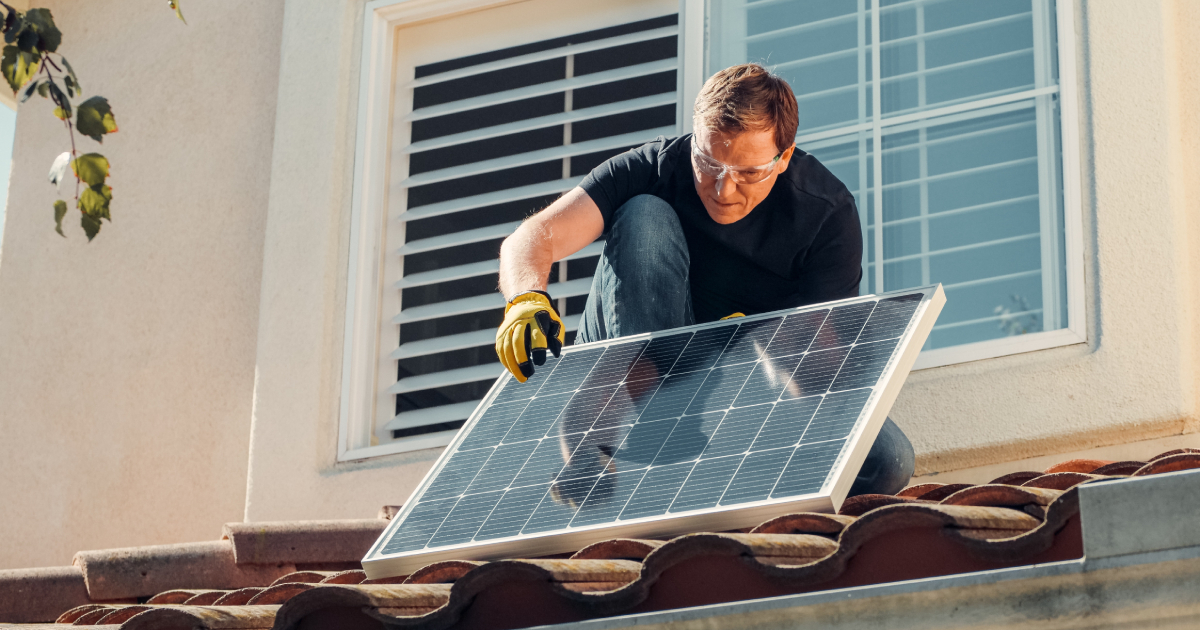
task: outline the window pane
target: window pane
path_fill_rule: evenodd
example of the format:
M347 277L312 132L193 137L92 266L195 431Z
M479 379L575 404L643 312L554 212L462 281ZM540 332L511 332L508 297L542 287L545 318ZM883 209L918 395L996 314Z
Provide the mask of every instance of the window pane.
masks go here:
M885 0L880 3L880 97L883 116L905 114L1018 92L1057 83L1052 63L1041 67L1053 53L1049 50L1050 3L1045 0ZM746 61L762 62L784 77L795 90L800 110L799 136L873 119L872 17L871 0L711 0L708 72Z
M760 61L785 78L794 89L800 109L799 148L817 156L855 195L865 239L861 293L871 293L942 283L949 299L926 346L927 350L1061 328L1067 323L1054 8L1052 0L881 0L875 10L870 0L710 0L709 73L736 63ZM873 67L872 19L879 23L879 68ZM878 87L882 119L873 115L874 88Z

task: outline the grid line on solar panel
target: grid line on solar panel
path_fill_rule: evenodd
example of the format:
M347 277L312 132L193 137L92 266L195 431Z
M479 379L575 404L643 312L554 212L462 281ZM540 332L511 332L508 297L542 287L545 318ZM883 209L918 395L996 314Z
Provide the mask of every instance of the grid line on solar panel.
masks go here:
M581 389L607 385L614 385L624 380L637 359L649 342L645 339L624 344L616 344L607 347L590 373L582 383Z
M767 347L767 351L771 356L782 357L807 352L816 335L829 313L828 309L806 312L788 315L780 326L775 336Z
M743 407L776 401L792 381L792 375L805 355L801 354L787 357L775 358L768 355L761 361L755 364L753 370L733 403L733 407ZM793 389L798 393L799 389L793 385Z
M674 512L683 512L709 508L715 506L745 455L735 455L698 461L680 490L669 511Z
M617 386L613 386L579 390L577 392L565 394L571 399L563 408L562 412L553 419L547 430L537 437L586 431L590 428L603 411L617 390ZM541 397L537 397L532 407L540 402Z
M915 294L630 341L566 353L558 360L550 360L523 386L509 378L384 546L384 553L486 540L741 504L820 491L873 391L924 294Z
M896 339L875 342L856 344L851 350L836 378L829 387L830 391L839 391L871 386L877 381L889 362L896 346Z
M821 395L781 402L776 404L755 438L750 450L756 451L796 445L801 441L811 419L823 400Z
M714 368L708 371L708 375L683 415L695 414L716 409L722 409L730 407L741 390L751 372L757 364L753 363L742 363L740 364Z
M712 367L736 330L737 326L703 329L695 332L679 358L671 368L671 373L682 373L705 369Z
M504 491L494 491L462 497L443 520L441 525L425 546L436 546L458 544L470 541L502 497Z
M637 421L657 390L662 379L653 379L631 382L625 382L618 389L600 415L590 427L594 429L609 428L630 425Z
M723 505L752 502L767 499L785 465L795 449L788 447L755 452L747 454L718 502Z
M832 383L850 351L850 346L826 350L810 352L804 355L788 383L780 394L783 399L797 398L821 394L827 391Z
M816 350L847 346L857 339L875 305L874 301L869 301L841 306L833 308L817 334L813 344Z
M725 415L725 411L717 411L704 414L683 417L677 421L671 433L651 464L658 466L694 460L702 453L708 442L708 438L719 424Z
M692 336L692 332L686 332L653 338L636 361L630 371L627 380L632 381L665 376L672 368Z
M827 442L808 445L802 445L794 450L788 462L771 492L771 498L806 495L820 491L834 464L844 447L844 443L836 448L826 446Z
M549 483L510 489L488 516L474 537L475 540L484 540L514 536L519 533L549 489Z
M558 360L549 377L537 391L536 396L542 396L576 390L591 371L606 348L601 347L563 354Z
M462 493L467 495L503 489L511 483L539 443L535 440L502 445L495 449L469 486Z
M824 398L800 440L802 444L806 442L820 442L847 437L874 390L870 388L864 389L828 394Z
M749 450L763 424L774 407L769 404L739 408L729 411L714 431L701 456L706 457L716 457L745 452Z
M863 343L900 337L907 328L914 312L918 307L923 296L919 294L912 294L880 300L859 337L858 342Z
M535 403L528 404L518 417L500 442L515 442L541 438L554 429L560 415L574 397L573 393L569 392L550 396L538 397Z
M528 399L511 403L493 405L484 412L483 416L463 442L459 445L458 450L470 450L476 448L491 447L497 445L524 411L529 403Z
M601 475L599 479L569 524L570 527L579 527L613 521L625 506L646 473L646 469L637 469Z
M744 323L739 326L727 345L716 364L718 367L756 360L762 355L782 322L782 317L772 318Z

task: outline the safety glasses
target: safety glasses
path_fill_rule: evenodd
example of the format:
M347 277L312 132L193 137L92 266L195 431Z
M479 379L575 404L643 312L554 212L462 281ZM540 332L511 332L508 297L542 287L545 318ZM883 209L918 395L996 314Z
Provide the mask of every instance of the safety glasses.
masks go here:
M753 184L761 182L769 177L773 171L775 166L782 157L782 151L773 158L769 163L759 166L742 167L726 165L712 157L700 152L694 143L692 149L693 163L700 173L718 179L722 178L727 174L735 184Z

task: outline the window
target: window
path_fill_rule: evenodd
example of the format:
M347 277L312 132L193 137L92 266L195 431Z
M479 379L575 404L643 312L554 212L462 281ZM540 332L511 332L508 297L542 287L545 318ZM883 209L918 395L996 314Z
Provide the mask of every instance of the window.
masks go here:
M388 163L380 175L388 182L378 261L363 259L363 265L380 265L376 389L351 385L374 403L352 412L351 401L343 400L343 413L371 419L343 427L341 459L447 444L503 370L494 352L494 331L503 318L504 301L497 291L498 246L526 217L548 205L606 159L658 136L678 134L678 5L676 1L587 3L580 0L531 0L395 29L397 55L392 67ZM549 289L568 328L567 343L572 341L603 243L598 242L554 265ZM351 317L371 310L362 302ZM352 383L354 366L346 366Z
M943 283L948 300L917 367L937 365L1080 340L1081 321L1075 299L1080 283L1067 277L1078 268L1075 244L1068 236L1078 222L1066 220L1062 119L1064 88L1059 79L1057 17L1052 0L711 0L707 71L749 61L763 62L788 80L796 94L801 117L796 144L820 159L855 193L864 233L863 294Z

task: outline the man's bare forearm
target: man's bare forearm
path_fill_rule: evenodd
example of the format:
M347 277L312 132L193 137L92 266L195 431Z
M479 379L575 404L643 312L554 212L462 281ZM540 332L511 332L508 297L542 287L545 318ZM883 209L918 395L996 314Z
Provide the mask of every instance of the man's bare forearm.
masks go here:
M565 194L544 210L525 221L502 245L500 255L499 289L507 300L518 292L533 290L547 291L549 273L554 262L578 251L598 238L603 230L603 218L597 206L581 188L575 188Z
M549 229L531 219L525 222L510 236L503 243L500 254L500 290L507 300L520 291L538 290L545 291L548 285L548 276L554 261Z

